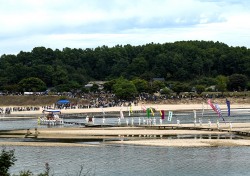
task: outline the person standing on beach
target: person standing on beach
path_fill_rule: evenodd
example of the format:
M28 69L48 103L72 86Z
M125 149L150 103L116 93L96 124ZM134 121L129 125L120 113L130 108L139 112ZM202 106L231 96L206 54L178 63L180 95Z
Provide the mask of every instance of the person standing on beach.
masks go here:
M86 119L86 123L90 122L89 121L89 118L87 114Z
M230 128L230 130L231 132L233 127L231 121L229 124Z

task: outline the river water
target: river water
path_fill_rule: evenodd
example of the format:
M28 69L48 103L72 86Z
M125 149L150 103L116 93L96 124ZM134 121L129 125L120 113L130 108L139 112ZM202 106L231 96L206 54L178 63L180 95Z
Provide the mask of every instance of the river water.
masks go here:
M131 175L154 176L169 175L178 176L183 175L198 176L202 175L207 176L216 176L221 175L234 176L249 175L250 155L250 151L249 147L229 147L185 148L161 147L126 146L124 145L113 146L102 145L98 147L8 147L14 149L17 159L15 166L11 168L11 173L17 173L21 170L28 169L37 174L42 172L44 169L44 163L48 162L51 167L51 173L56 176L73 175L77 175L77 172L80 171L80 166L83 166L83 173L89 173L89 175L96 175L111 176L122 175L126 176Z
M38 175L45 170L45 163L49 163L52 175L57 176L77 175L82 165L83 169L83 175L101 175L105 176L128 175L158 176L165 175L188 175L196 176L200 175L209 176L216 176L221 175L234 176L249 175L249 168L250 162L249 158L250 152L250 147L203 147L193 148L171 147L157 147L147 146L125 145L110 145L100 142L95 142L93 147L41 147L19 146L7 146L7 149L14 149L17 160L14 165L10 170L10 174L17 174L22 170L29 170ZM39 126L34 118L27 120L0 120L0 130L26 129L29 128L49 128L46 126ZM239 109L231 112L231 117L225 117L225 121L238 122L250 122L250 109ZM164 121L164 123L176 123L177 119L184 123L193 123L194 120L192 111L175 112L171 122ZM214 124L218 118L211 110L203 115L202 120L206 124L209 118ZM110 118L106 117L105 123L110 124L117 124L117 118ZM83 118L69 118L64 121L73 121L84 122ZM102 123L102 118L96 118L95 123ZM135 124L138 122L139 117L134 117ZM201 112L197 112L197 117L201 117ZM69 128L76 125L65 125ZM10 140L8 139L0 139L3 140ZM54 126L58 128L60 126Z

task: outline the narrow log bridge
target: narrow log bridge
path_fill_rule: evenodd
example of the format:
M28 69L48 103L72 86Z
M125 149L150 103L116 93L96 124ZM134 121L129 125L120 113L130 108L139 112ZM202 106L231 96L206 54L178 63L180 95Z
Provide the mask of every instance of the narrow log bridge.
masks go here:
M250 123L241 123L239 124L234 124L235 128L229 129L231 128L227 125L229 124L221 124L221 127L219 128L214 124L209 127L207 126L209 125L201 125L203 126L198 125L194 126L193 124L183 124L179 125L175 124L171 124L153 125L134 125L134 127L142 127L146 129L150 129L167 130L194 130L209 131L228 132L233 133L236 135L250 137ZM128 126L126 124L117 125L101 124L91 124L76 122L64 122L65 124L80 125L80 126L100 128L107 127L124 127ZM128 125L129 126L131 126L132 125Z

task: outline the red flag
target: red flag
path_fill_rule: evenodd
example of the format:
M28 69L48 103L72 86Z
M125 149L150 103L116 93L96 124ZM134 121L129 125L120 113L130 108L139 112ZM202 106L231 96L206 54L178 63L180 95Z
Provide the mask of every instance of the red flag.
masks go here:
M161 115L161 119L164 119L165 118L165 114L164 110L162 110L160 111Z
M216 108L213 104L213 102L212 104L210 99L208 99L207 103L208 101L208 103L211 107L216 113L219 113Z

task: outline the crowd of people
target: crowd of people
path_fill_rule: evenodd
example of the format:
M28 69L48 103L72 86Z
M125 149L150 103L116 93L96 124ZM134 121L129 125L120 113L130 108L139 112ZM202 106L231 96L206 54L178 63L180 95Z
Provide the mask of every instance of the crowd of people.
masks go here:
M194 102L194 100L198 100L203 101L208 98L220 98L220 94L216 95L217 94L211 95L205 95L201 97L197 97L195 94L191 93L175 95L153 94L145 93L141 93L133 100L128 101L120 99L119 99L112 93L100 91L101 92L89 93L84 93L79 96L80 95L77 96L73 94L63 94L64 97L70 99L77 99L77 102L72 102L74 101L64 104L56 104L56 102L50 105L42 106L43 107L35 106L24 106L12 107L0 108L0 114L10 114L11 112L24 111L38 111L41 109L52 109L56 108L61 109L79 109L94 108L98 108L103 107L101 108L112 107L127 107L133 104L133 106L138 106L139 103L150 104L155 103L153 104L171 103L171 101L184 101L186 100ZM59 98L63 95L58 95L58 99Z
M17 107L12 107L0 108L0 114L11 114L11 112L24 111L39 111L40 109L40 107L38 106L25 106L21 107L19 106Z

